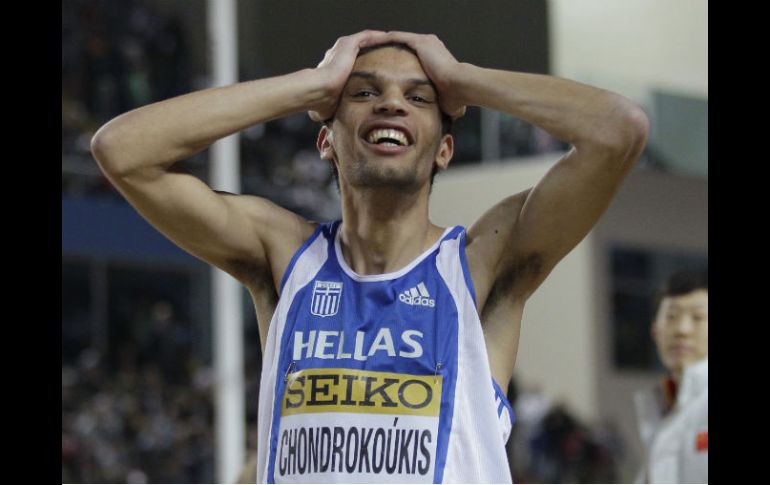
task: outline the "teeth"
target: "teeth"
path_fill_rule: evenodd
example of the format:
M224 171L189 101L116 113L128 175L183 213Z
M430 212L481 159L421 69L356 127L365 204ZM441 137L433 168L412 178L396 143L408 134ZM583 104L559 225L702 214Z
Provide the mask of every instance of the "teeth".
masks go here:
M367 139L370 143L377 143L383 139L389 139L397 141L399 145L405 146L409 144L406 135L402 131L395 129L374 129L368 134ZM396 146L394 143L386 142L383 144L390 146Z

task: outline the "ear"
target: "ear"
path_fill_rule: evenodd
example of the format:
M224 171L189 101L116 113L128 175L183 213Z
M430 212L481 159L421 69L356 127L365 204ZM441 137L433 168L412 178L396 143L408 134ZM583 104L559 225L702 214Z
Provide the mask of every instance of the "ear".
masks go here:
M454 149L454 141L451 134L446 134L442 136L435 158L435 162L441 172L442 171L449 167L448 166L453 155Z
M334 155L333 142L333 133L331 128L325 125L320 128L317 140L316 145L322 160L333 160Z

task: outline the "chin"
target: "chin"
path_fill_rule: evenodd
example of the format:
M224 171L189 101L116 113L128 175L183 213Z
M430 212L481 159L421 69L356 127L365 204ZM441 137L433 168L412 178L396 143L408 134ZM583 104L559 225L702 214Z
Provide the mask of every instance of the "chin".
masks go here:
M420 188L420 182L415 169L383 166L370 162L361 162L355 169L350 180L353 181L353 185L362 188L383 188L390 187L399 190L412 191Z

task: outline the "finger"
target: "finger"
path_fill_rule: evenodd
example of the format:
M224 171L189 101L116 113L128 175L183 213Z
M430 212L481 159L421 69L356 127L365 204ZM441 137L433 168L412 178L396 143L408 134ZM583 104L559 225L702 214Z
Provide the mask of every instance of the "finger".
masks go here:
M388 33L383 31L366 31L366 35L358 40L358 47L363 48L388 42Z
M464 106L459 110L455 113L456 114L451 115L452 120L455 121L460 118L464 116L466 112L467 107L465 106Z
M320 123L324 121L324 117L318 112L316 111L308 111L308 115L313 121L318 122Z
M420 43L421 38L426 37L421 34L417 34L409 32L397 31L391 31L387 33L387 42L398 42L403 43L408 45L417 51L417 47Z
M368 39L385 36L387 32L376 30L365 30L346 37L348 39L354 44L359 44L368 40Z

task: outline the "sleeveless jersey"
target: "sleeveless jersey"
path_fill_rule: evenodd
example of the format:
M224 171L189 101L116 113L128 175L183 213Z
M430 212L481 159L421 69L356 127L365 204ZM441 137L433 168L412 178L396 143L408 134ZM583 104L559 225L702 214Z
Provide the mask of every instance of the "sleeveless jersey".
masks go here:
M515 416L501 388L492 379L472 283L465 257L465 229L459 226L449 228L429 250L397 272L377 275L357 275L343 259L339 238L340 221L321 224L293 257L281 282L280 297L268 331L259 393L257 482L323 483L338 482L375 483L512 483L505 446Z

